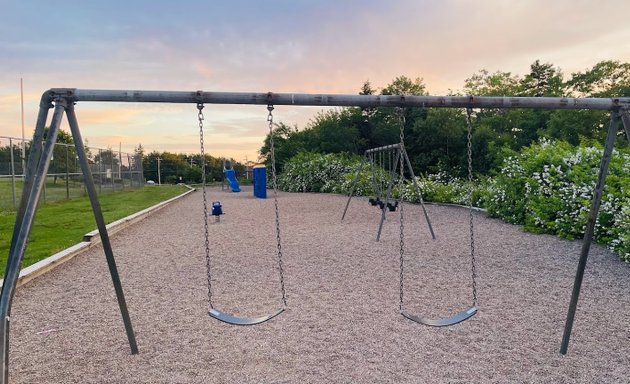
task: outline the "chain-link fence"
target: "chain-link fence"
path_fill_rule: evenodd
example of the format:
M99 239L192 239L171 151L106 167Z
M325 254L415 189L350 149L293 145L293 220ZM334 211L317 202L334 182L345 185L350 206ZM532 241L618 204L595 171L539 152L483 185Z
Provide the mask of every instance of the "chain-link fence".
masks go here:
M143 186L144 182L142 162L142 156L109 149L86 147L87 154L96 189L99 193ZM56 143L41 198L43 202L57 201L81 196L86 193L83 176L76 151L73 144ZM24 175L24 170L32 142L12 137L0 136L0 210L16 209L21 197Z

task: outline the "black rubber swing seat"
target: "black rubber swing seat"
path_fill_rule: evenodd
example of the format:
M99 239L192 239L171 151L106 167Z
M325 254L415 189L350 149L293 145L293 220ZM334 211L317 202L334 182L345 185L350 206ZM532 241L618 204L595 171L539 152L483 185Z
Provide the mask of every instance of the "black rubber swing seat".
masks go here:
M275 317L284 311L285 308L281 308L281 309L274 313L268 315L250 318L240 317L234 316L218 310L214 309L210 309L208 313L210 316L216 319L229 324L236 325L246 326L259 324L267 321Z
M469 308L458 313L453 316L447 318L441 319L429 319L420 317L406 313L404 310L401 310L401 314L405 317L413 321L424 325L438 327L450 326L464 321L471 317L477 313L477 308L473 306Z

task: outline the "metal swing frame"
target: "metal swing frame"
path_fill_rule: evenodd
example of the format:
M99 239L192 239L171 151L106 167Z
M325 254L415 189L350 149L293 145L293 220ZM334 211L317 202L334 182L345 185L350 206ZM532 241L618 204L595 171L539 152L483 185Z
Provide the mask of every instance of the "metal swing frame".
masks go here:
M0 300L0 362L2 369L0 384L8 383L10 311L27 243L50 162L52 152L63 113L67 115L94 215L103 244L105 254L132 354L139 353L110 242L84 149L73 105L80 102L186 103L272 105L336 107L355 107L484 108L497 108L504 109L521 108L574 110L585 109L610 111L611 118L599 172L584 236L561 346L560 352L566 355L585 269L593 237L594 229L617 132L622 124L630 141L630 98L507 97L371 95L281 93L174 91L112 90L98 90L67 88L53 88L42 93L37 120L32 141L41 143L49 110L55 108L47 139L43 147L32 145L25 171L25 181L12 237Z
M340 221L344 220L357 186L360 175L366 163L369 163L372 170L373 185L375 189L380 188L376 180L376 172L375 155L390 154L394 151L395 155L392 167L388 170L389 178L385 200L381 207L381 217L375 241L379 242L388 207L386 203L392 200L392 196L394 181L397 171L400 165L401 174L404 174L405 166L411 177L414 188L419 197L425 219L432 239L435 239L435 234L422 197L422 193L417 181L403 142L369 149L364 152L364 157L354 177L349 189L348 198ZM376 193L380 199L383 191L379 189ZM401 204L402 196L396 200L397 204Z

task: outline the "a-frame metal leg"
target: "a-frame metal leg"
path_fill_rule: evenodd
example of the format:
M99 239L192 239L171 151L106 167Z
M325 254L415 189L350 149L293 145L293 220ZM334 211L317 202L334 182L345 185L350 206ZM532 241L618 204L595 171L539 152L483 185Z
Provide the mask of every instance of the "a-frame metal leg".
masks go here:
M10 250L13 249L18 236L29 195L28 191L32 188L35 177L36 169L38 165L43 147L40 145L31 145L28 158L24 172L24 178L23 191L16 217L16 224L14 227ZM54 106L50 101L42 99L34 133L32 143L41 143L43 140L46 122L49 111ZM12 261L10 258L8 262Z
M630 143L630 110L622 110L621 112L621 116L623 124L626 133L626 137Z
M401 144L401 150L403 158L404 158L410 173L415 190L419 197L421 206L428 226L432 239L436 238L433 230L432 225L425 207L421 191L419 186L418 186L416 178L411 164L405 148Z
M25 175L26 179L16 221L5 273L0 301L0 362L2 366L2 375L0 375L0 384L8 383L9 363L9 336L11 303L14 295L25 250L34 219L38 202L44 183L53 152L63 112L63 105L58 104L55 109L52 121L44 147L39 149L48 112L51 106L50 100L42 99L36 127Z
M581 252L571 298L566 322L560 352L562 355L567 353L569 341L571 333L585 269L589 253L593 238L595 225L599 210L606 177L616 137L621 121L618 110L611 113L611 118L601 162L599 174L592 201L591 209L587 220ZM624 123L629 119L626 111L624 114ZM628 129L628 123L625 128Z
M138 354L138 349L135 337L127 307L120 279L104 219L91 172L80 132L73 105L68 105L66 111L67 116L73 139L84 178L84 183L89 196L96 222L100 235L103 247L112 279L124 324L132 354Z
M343 222L344 219L346 214L351 200L354 194L354 192L360 178L361 172L363 168L365 163L365 159L363 159L360 164L352 183L350 189L347 202L344 209L341 220Z

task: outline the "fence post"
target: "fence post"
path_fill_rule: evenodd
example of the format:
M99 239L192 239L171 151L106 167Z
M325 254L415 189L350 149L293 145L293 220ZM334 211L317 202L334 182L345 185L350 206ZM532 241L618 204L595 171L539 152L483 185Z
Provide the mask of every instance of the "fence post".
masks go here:
M99 162L98 166L99 174L99 193L102 194L102 187L103 183L102 176L102 162L103 164L102 157L102 151L99 147Z
M66 191L66 199L70 199L69 186L69 158L68 145L65 145L66 153L65 171L66 171L65 179Z
M111 181L112 191L115 191L115 179L114 160L114 154L113 150L110 150L110 169Z
M15 171L14 160L13 147L12 140L13 139L9 138L10 159L11 165L10 167L11 169L12 193L13 203L13 208L17 210L16 193Z
M128 152L127 154L128 166L128 171L130 178L130 188L133 188L133 174L131 160L131 159Z
M125 188L125 184L123 168L123 162L122 153L119 149L118 159L119 158L118 172L121 185L121 189L124 190Z

